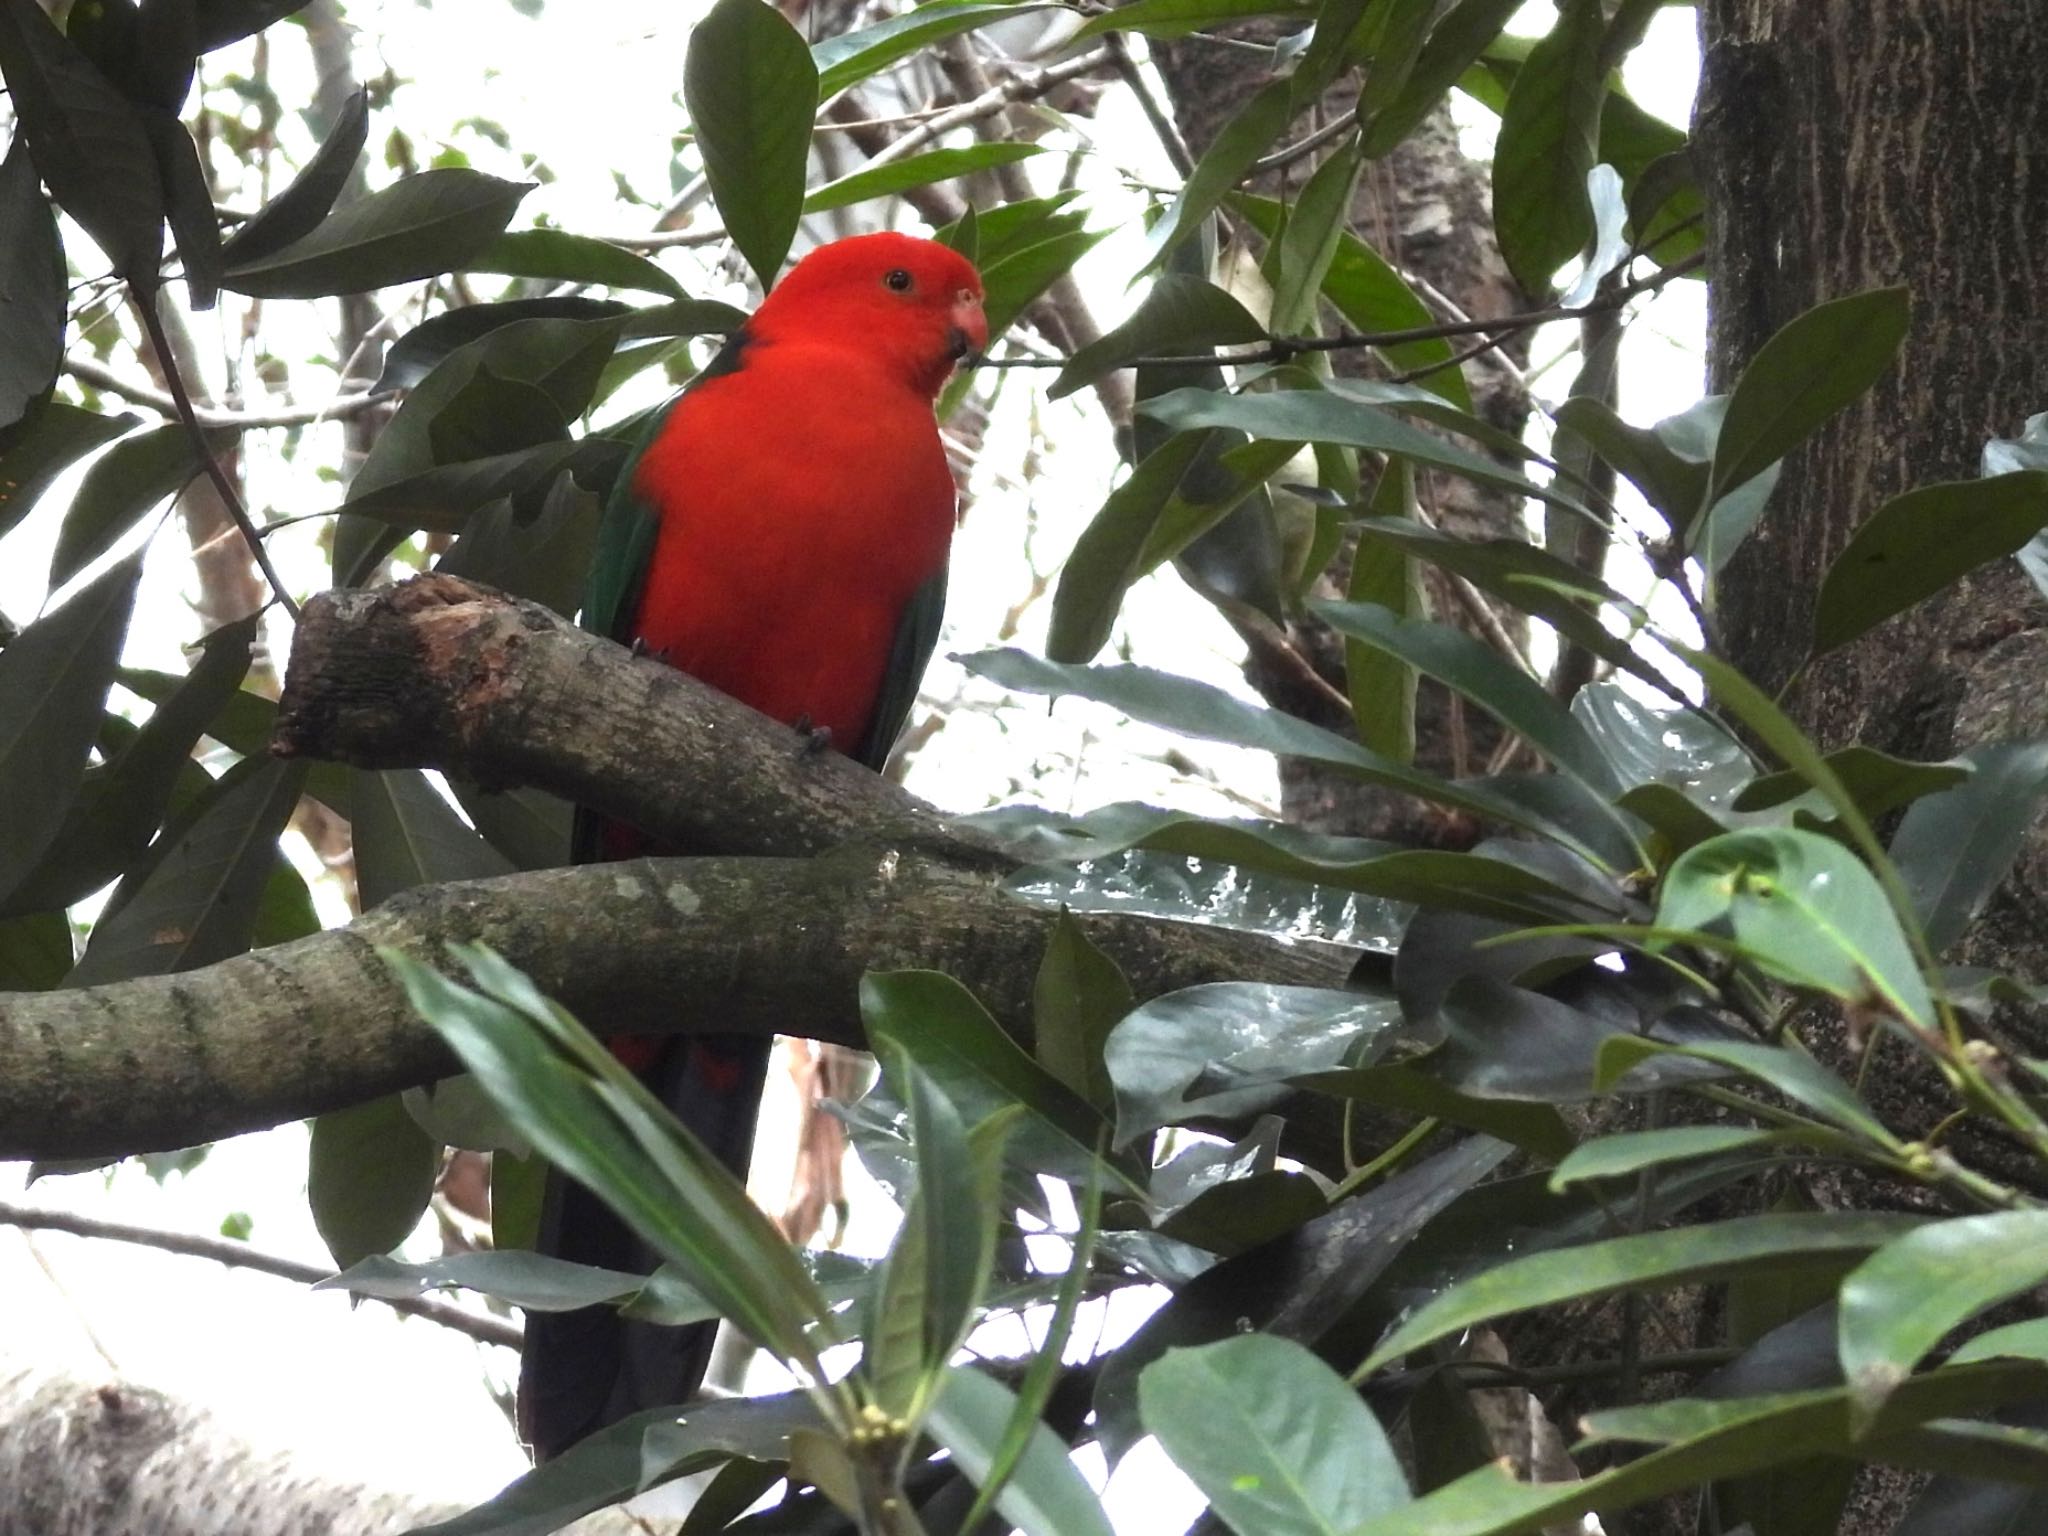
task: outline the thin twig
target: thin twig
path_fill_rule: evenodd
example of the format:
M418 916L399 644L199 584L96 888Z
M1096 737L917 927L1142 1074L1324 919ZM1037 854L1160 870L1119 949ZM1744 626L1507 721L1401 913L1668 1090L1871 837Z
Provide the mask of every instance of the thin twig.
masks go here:
M174 357L157 305L156 293L137 290L135 306L160 363L176 411L201 458L203 468L243 536L254 560L271 586L275 599L295 623L301 612L276 569L238 493L209 444Z
M205 430L251 430L311 425L351 416L397 399L396 392L342 395L322 407L294 407L266 412L229 411L194 405L194 415ZM126 379L91 359L68 357L63 360L63 372L96 389L175 419L179 415L175 399L169 394Z
M1294 144L1285 146L1254 162L1248 175L1256 175L1269 173L1285 168L1355 128L1358 118L1355 108L1313 131Z
M1001 112L1015 103L1041 98L1066 82L1092 74L1113 62L1108 48L1097 48L1068 60L1033 70L1019 70L1015 75L981 95L937 115L874 156L863 169L902 160L952 130Z
M1704 254L1697 254L1630 283L1577 309L1554 305L1514 314L1376 332L1340 331L1328 336L1279 337L1262 347L1246 352L1216 352L1131 359L1118 366L1134 368L1154 368L1259 364L1291 361L1304 354L1385 347L1478 334L1487 338L1456 361L1488 351L1517 333L1560 320L1576 320L1597 309L1616 309L1642 294L1656 291L1704 264ZM1059 366L1052 361L1034 358L1007 358L983 361L980 367L997 369Z
M1109 54L1119 74L1133 94L1176 172L1184 178L1191 174L1194 167L1194 159L1177 126L1164 109L1144 76L1142 68L1130 52L1125 34L1112 31L1107 40Z
M0 1224L26 1231L47 1230L143 1246L178 1255L206 1259L309 1285L334 1278L336 1271L260 1251L236 1239L170 1231L0 1201ZM397 1298L370 1297L401 1313L437 1323L482 1342L516 1350L521 1347L522 1329L502 1319L478 1316L448 1302L428 1297Z

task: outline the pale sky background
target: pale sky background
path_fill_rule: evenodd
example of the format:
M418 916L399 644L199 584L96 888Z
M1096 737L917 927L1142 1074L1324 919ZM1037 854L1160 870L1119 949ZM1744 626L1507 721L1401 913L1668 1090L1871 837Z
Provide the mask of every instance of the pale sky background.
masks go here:
M291 1447L312 1469L453 1498L485 1497L524 1467L502 1414L483 1387L505 1389L517 1369L511 1356L375 1306L133 1247L0 1230L0 1294L12 1310L15 1338L109 1375L163 1386L209 1407L256 1445ZM544 213L567 229L612 234L644 223L644 213L612 200L612 170L655 198L665 196L685 33L693 7L554 4L523 18L502 0L382 0L349 8L359 29L358 74L391 70L403 81L396 116L415 132L476 114L504 124L518 153L546 163L555 177L524 204L522 219ZM1277 798L1271 760L1130 727L1087 705L1012 702L942 661L926 679L927 698L953 702L947 725L914 760L910 787L956 810L974 810L1022 792L1061 809L1139 797L1193 811L1242 815ZM1048 375L1010 372L955 548L953 590L942 653L992 644L1000 618L1029 591L1031 569L1054 572L1118 471L1089 394L1046 403ZM40 1181L28 1197L39 1203L168 1228L214 1232L232 1212L253 1219L252 1243L266 1251L326 1263L304 1203L305 1130L297 1125L221 1144L195 1173L156 1184L138 1168ZM1137 260L1139 200L1124 176L1160 183L1171 178L1141 118L1114 94L1087 126L1101 152L1085 183L1095 226L1115 229L1079 269L1080 281L1106 328L1140 296L1124 289ZM1623 414L1645 424L1696 400L1701 388L1703 293L1698 284L1676 284L1637 319L1624 352ZM1118 637L1135 658L1243 691L1230 630L1169 573L1142 582L1126 605ZM176 528L156 543L128 654L131 662L178 668L177 648L198 638L187 600L185 546ZM1659 11L1627 81L1636 99L1684 124L1698 67L1690 9ZM1200 1502L1155 1452L1133 1454L1108 1490L1121 1532L1165 1531ZM45 601L43 576L65 495L60 489L8 540L0 610L26 622ZM252 501L277 515L318 510L334 497L275 458L280 434L251 440ZM758 1184L773 1206L786 1186L787 1105L771 1108ZM857 1252L881 1251L895 1219L894 1209L876 1192L860 1200L848 1245ZM288 103L311 90L302 49L280 28L273 77ZM1533 366L1540 398L1560 399L1572 365L1541 371L1570 342L1568 327L1539 340ZM686 252L664 257L695 294L747 302L738 284L703 272ZM517 158L466 127L448 136L481 169L518 176ZM278 541L289 576L314 588L325 573L307 535ZM291 356L295 309L272 302L265 314L269 346ZM1457 97L1460 124L1477 150L1490 138L1492 116ZM1025 611L1014 644L1041 648L1050 598ZM1041 438L1038 472L1028 487L1010 480L1033 432ZM1159 761L1169 742L1202 766L1193 777ZM316 369L296 372L298 400L317 401L323 387ZM1525 8L1517 31L1540 32L1549 25L1547 3ZM372 180L388 176L376 162L391 115L372 122ZM202 316L201 345L217 360L231 351ZM321 333L301 317L297 341L322 351ZM1105 1325L1117 1332L1136 1326L1135 1301ZM0 1168L8 1198L19 1196L22 1170ZM233 52L210 56L214 74L238 62ZM415 153L426 164L442 146L422 138ZM1105 1323L1092 1317L1076 1330L1089 1342ZM283 619L272 618L272 643L284 646Z

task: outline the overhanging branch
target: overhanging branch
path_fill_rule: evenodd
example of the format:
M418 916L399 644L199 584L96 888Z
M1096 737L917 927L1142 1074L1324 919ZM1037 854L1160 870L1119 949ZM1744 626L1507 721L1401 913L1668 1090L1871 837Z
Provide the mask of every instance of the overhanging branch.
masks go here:
M857 985L864 970L925 967L947 971L977 993L1008 1028L1023 1029L1051 918L1002 889L1010 859L953 831L932 808L836 755L802 751L793 733L664 666L582 633L544 610L431 576L386 592L325 594L306 607L280 712L278 751L380 767L439 766L495 784L540 786L631 820L673 844L756 854L657 859L543 871L408 891L342 928L178 975L0 999L0 1159L110 1156L187 1145L353 1104L451 1072L453 1059L414 1014L374 950L386 944L438 963L450 941L488 942L600 1032L794 1034L860 1044ZM1120 964L1140 998L1224 978L1336 985L1346 969L1338 956L1216 928L1108 914L1081 918L1084 930Z

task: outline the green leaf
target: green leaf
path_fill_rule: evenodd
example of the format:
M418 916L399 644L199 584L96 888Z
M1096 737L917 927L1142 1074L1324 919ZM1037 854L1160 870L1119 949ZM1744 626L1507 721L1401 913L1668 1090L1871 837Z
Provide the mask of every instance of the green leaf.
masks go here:
M309 0L194 0L197 46L203 51L213 51L264 29L304 8Z
M1380 406L1359 403L1333 391L1304 389L1269 393L1231 395L1220 391L1184 389L1140 402L1139 410L1175 429L1222 428L1240 430L1252 437L1288 442L1320 442L1396 455L1590 516L1583 503L1556 486L1540 486L1489 458L1451 445L1411 425Z
M62 586L115 545L143 516L169 497L177 494L202 471L199 457L183 425L171 424L122 440L89 467L65 517L53 551L49 579L52 589Z
M979 3L975 0L932 0L863 28L822 38L812 45L811 56L818 72L818 100L823 101L931 45L986 25L1031 14L1051 7L998 0L994 3Z
M1103 1053L1108 1034L1135 1004L1131 987L1113 960L1092 944L1064 907L1056 918L1033 988L1033 1040L1037 1062L1099 1111L1113 1108L1113 1089Z
M1070 45L1110 31L1137 33L1160 38L1177 38L1235 20L1272 15L1307 21L1313 18L1316 6L1303 0L1130 0L1092 17L1070 38Z
M1198 353L1219 346L1245 344L1266 340L1266 331L1238 299L1213 283L1182 272L1164 272L1157 277L1142 303L1127 320L1076 352L1063 367L1048 391L1049 398L1058 398L1078 390L1110 370L1141 357Z
M52 482L78 458L140 426L140 418L129 414L110 414L87 410L53 399L33 402L19 421L0 429L0 536L8 532L30 511Z
M1850 1273L1841 1285L1838 1330L1841 1364L1850 1386L1853 1423L1867 1429L1884 1402L1949 1331L1999 1302L2031 1290L2048 1278L2048 1210L2019 1210L1931 1222L1885 1245Z
M790 1435L821 1425L817 1410L805 1393L789 1392L769 1397L709 1399L691 1404L684 1415L671 1406L633 1414L586 1437L564 1453L534 1468L481 1506L449 1519L413 1529L409 1536L549 1536L580 1516L622 1501L642 1490L716 1465L736 1455L777 1461L787 1459ZM650 1452L655 1460L651 1476L646 1463Z
M310 298L367 291L462 269L500 234L533 184L510 182L460 167L423 171L332 212L308 234L269 254L232 264L222 277L225 288L258 297Z
M1025 143L986 142L963 146L937 149L850 173L806 194L801 209L807 215L843 207L1018 162L1044 152L1041 146Z
M1381 158L1406 139L1417 125L1431 112L1484 49L1494 42L1521 4L1521 0L1459 0L1438 19L1394 99L1372 111L1361 113L1361 138L1367 158Z
M1956 941L2003 881L2030 830L2043 789L2048 789L2048 740L1980 744L1962 755L1975 771L1959 785L1913 803L1899 826L1890 850L1930 948L1938 954Z
M1177 244L1196 232L1285 129L1292 115L1292 81L1283 79L1267 82L1216 133L1168 209L1149 231L1149 252L1143 271L1159 265Z
M532 319L603 320L618 316L630 324L681 306L664 306L636 311L621 301L562 296L471 305L445 311L410 329L390 347L374 390L410 389L420 384L443 360L460 347L516 322ZM745 316L721 305L709 306L730 314L736 322Z
M1716 1401L1693 1399L1656 1407L1672 1409L1659 1423L1654 1409L1641 1410L1635 1427L1658 1427L1672 1442L1598 1476L1559 1483L1519 1484L1495 1462L1374 1523L1368 1536L1531 1536L1592 1511L1611 1512L1672 1492L1821 1454L1853 1452L1846 1388ZM2032 1366L1937 1372L1914 1380L1898 1394L1887 1420L1904 1423L1992 1406L2040 1391L2041 1373ZM1588 1416L1588 1429L1611 1434L1610 1424L1629 1425L1610 1412Z
M1317 302L1337 253L1340 238L1350 220L1352 196L1363 162L1355 144L1349 144L1323 161L1300 192L1288 216L1273 253L1278 271L1273 284L1270 328L1277 333L1293 333L1312 325L1317 317Z
M1905 335L1910 315L1909 291L1902 286L1868 291L1818 305L1788 323L1764 343L1744 370L1729 399L1718 438L1706 500L1709 505L1782 458L1823 422L1864 393L1887 371Z
M714 201L734 241L765 288L771 287L788 251L801 215L812 126L819 98L819 73L799 32L765 0L718 0L691 31L685 66L684 95Z
M651 260L603 240L544 228L503 233L462 266L469 271L659 293L681 302L688 298L677 278Z
M1136 666L1082 667L1052 663L1015 651L995 651L958 659L969 671L1021 692L1078 696L1106 703L1133 719L1182 734L1326 763L1356 778L1406 792L1432 802L1458 806L1541 832L1576 848L1580 843L1569 831L1479 782L1452 782L1380 757L1358 744L1283 713L1250 704L1209 685Z
M329 213L354 174L368 136L368 90L357 89L342 106L320 147L290 183L260 208L225 241L219 253L224 266L252 263L274 254L311 233Z
M46 911L0 920L0 992L21 992L47 990L59 985L74 963L71 926L63 911Z
M1224 982L1186 988L1146 1002L1128 1014L1111 1033L1105 1047L1105 1063L1116 1092L1117 1146L1125 1147L1153 1129L1199 1116L1237 1118L1260 1112L1288 1097L1292 1076L1336 1065L1369 1044L1385 1050L1395 1036L1398 1011L1390 1001L1337 990L1247 982Z
M2032 470L1986 478L1922 486L1891 499L1862 523L1823 576L1815 611L1813 653L1818 656L1857 639L1879 623L1936 594L1981 565L2017 552L2048 524L2048 470Z
M1188 1349L1173 1349L1145 1369L1138 1384L1144 1425L1210 1501L1216 1516L1241 1536L1337 1536L1409 1501L1410 1493L1399 1462L1377 1419L1341 1377L1306 1348L1287 1339L1253 1334Z
M157 158L166 198L168 220L185 275L191 307L196 311L212 309L217 301L222 267L220 231L207 171L191 133L167 111L149 110L142 119ZM152 5L145 14L174 14L174 8ZM176 87L180 101L189 87L189 72L185 83Z
M1824 760L1866 817L1873 821L1902 806L1970 781L1973 772L1967 760L1930 763L1904 759L1855 743L1824 755ZM1756 777L1733 798L1732 810L1750 812L1771 809L1809 792L1809 786L1799 773L1787 770Z
M298 802L306 771L305 764L250 757L233 767L161 834L145 862L132 869L109 903L67 985L82 986L191 969L242 953L257 939L272 878L283 860L277 842Z
M1481 706L1601 798L1615 795L1622 788L1611 767L1578 720L1527 673L1485 643L1447 625L1401 617L1375 604L1319 602L1312 609L1338 632L1393 655Z
M1550 1188L1559 1192L1574 1184L1628 1176L1647 1168L1752 1148L1764 1148L1784 1144L1787 1138L1781 1133L1730 1125L1726 1126L1684 1126L1602 1136L1579 1144L1551 1171Z
M532 1311L560 1312L603 1303L627 1301L649 1287L652 1276L602 1269L524 1250L458 1252L422 1263L403 1263L378 1254L357 1261L342 1273L317 1283L313 1289L345 1291L354 1295L394 1300L412 1298L437 1290L462 1288Z
M1033 1427L1028 1445L995 1500L998 1513L1027 1536L1111 1536L1111 1526L1100 1504L1053 1431L1040 1422ZM978 1372L954 1366L945 1372L942 1388L930 1414L927 1430L969 1479L979 1485L989 1475L1015 1414L1016 1398L1006 1386Z
M103 740L104 767L89 772L55 842L12 895L0 901L0 914L68 906L121 876L144 850L169 810L180 807L213 782L190 758L197 741L234 697L249 666L261 616L252 614L205 637L202 655L187 676L177 679L148 720L113 754Z
M929 1075L966 1120L980 1122L1014 1103L1029 1112L1012 1137L1014 1153L1026 1166L1082 1181L1098 1163L1094 1150L1107 1126L1102 1116L1036 1062L992 1019L970 992L947 976L925 971L869 972L861 982L862 1019L870 1039L894 1045ZM1113 1176L1132 1194L1141 1189L1126 1171L1113 1168Z
M829 1308L806 1268L719 1158L687 1132L598 1040L487 947L467 944L454 951L485 991L472 991L396 950L380 950L419 1013L443 1036L484 1088L551 1163L590 1187L645 1241L671 1261L719 1312L778 1358L816 1378L819 1370L812 1329L830 1342Z
M1619 1037L1602 1046L1596 1085L1604 1093L1647 1056L1672 1052L1710 1062L1750 1075L1819 1115L1822 1119L1891 1152L1899 1151L1901 1144L1864 1102L1835 1073L1803 1051L1756 1042L1731 1041L1672 1044L1638 1038Z
M1680 858L1667 874L1658 906L1658 927L1723 932L1734 938L1745 958L1787 984L1823 991L1856 1008L1877 1007L1926 1031L1938 1027L1933 1002L1912 950L1883 889L1862 862L1832 838L1794 829L1762 829L1727 834L1696 846Z
M420 770L355 770L351 790L351 822L361 909L370 910L400 891L435 883L486 878L511 872L514 865L463 822Z
M104 252L116 272L146 293L156 290L156 267L162 250L165 196L156 156L138 111L50 20L35 0L0 0L0 74L10 95L14 117L36 169L60 205Z
M1417 669L1394 653L1356 638L1345 643L1346 683L1359 740L1367 748L1400 763L1412 765L1416 746ZM1422 616L1425 601L1411 561L1400 548L1367 538L1357 540L1346 595L1353 604L1370 603L1406 620ZM1401 458L1388 459L1367 509L1371 515L1414 518L1418 512L1411 464Z
M527 789L493 790L459 778L449 778L449 786L477 831L518 869L551 869L569 861L573 808L565 801L541 791Z
M11 893L33 871L62 828L67 811L77 796L102 720L105 699L127 631L141 571L139 554L110 569L60 608L28 626L0 652L0 801L8 810L0 819L0 899Z
M1756 1216L1588 1243L1511 1260L1459 1284L1414 1311L1375 1348L1353 1377L1361 1381L1407 1353L1492 1318L1566 1301L1582 1301L1626 1289L1680 1285L1715 1279L1759 1266L1837 1265L1875 1249L1920 1223L1914 1216L1837 1211L1824 1214Z
M0 164L0 228L9 232L0 246L0 429L14 425L53 384L61 362L65 337L68 278L54 210L43 196L34 168L29 163L25 141L18 138Z
M396 1094L317 1117L312 1123L308 1176L308 1198L316 1227L338 1267L346 1268L371 1255L388 1253L412 1234L428 1205L439 1170L441 1147L418 1128Z
M1510 270L1526 291L1536 294L1549 292L1554 272L1590 244L1594 225L1586 178L1595 165L1606 80L1600 57L1606 21L1600 0L1559 0L1559 17L1550 33L1535 45L1516 74L1502 114L1493 172L1493 200L1496 234Z

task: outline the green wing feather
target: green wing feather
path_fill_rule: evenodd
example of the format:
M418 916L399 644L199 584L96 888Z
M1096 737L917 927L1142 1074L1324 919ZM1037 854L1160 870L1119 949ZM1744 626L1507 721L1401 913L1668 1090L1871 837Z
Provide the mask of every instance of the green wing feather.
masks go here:
M878 772L882 770L915 702L924 672L934 651L942 627L947 589L947 568L943 565L916 590L899 620L875 708L857 750L852 753L856 760Z

